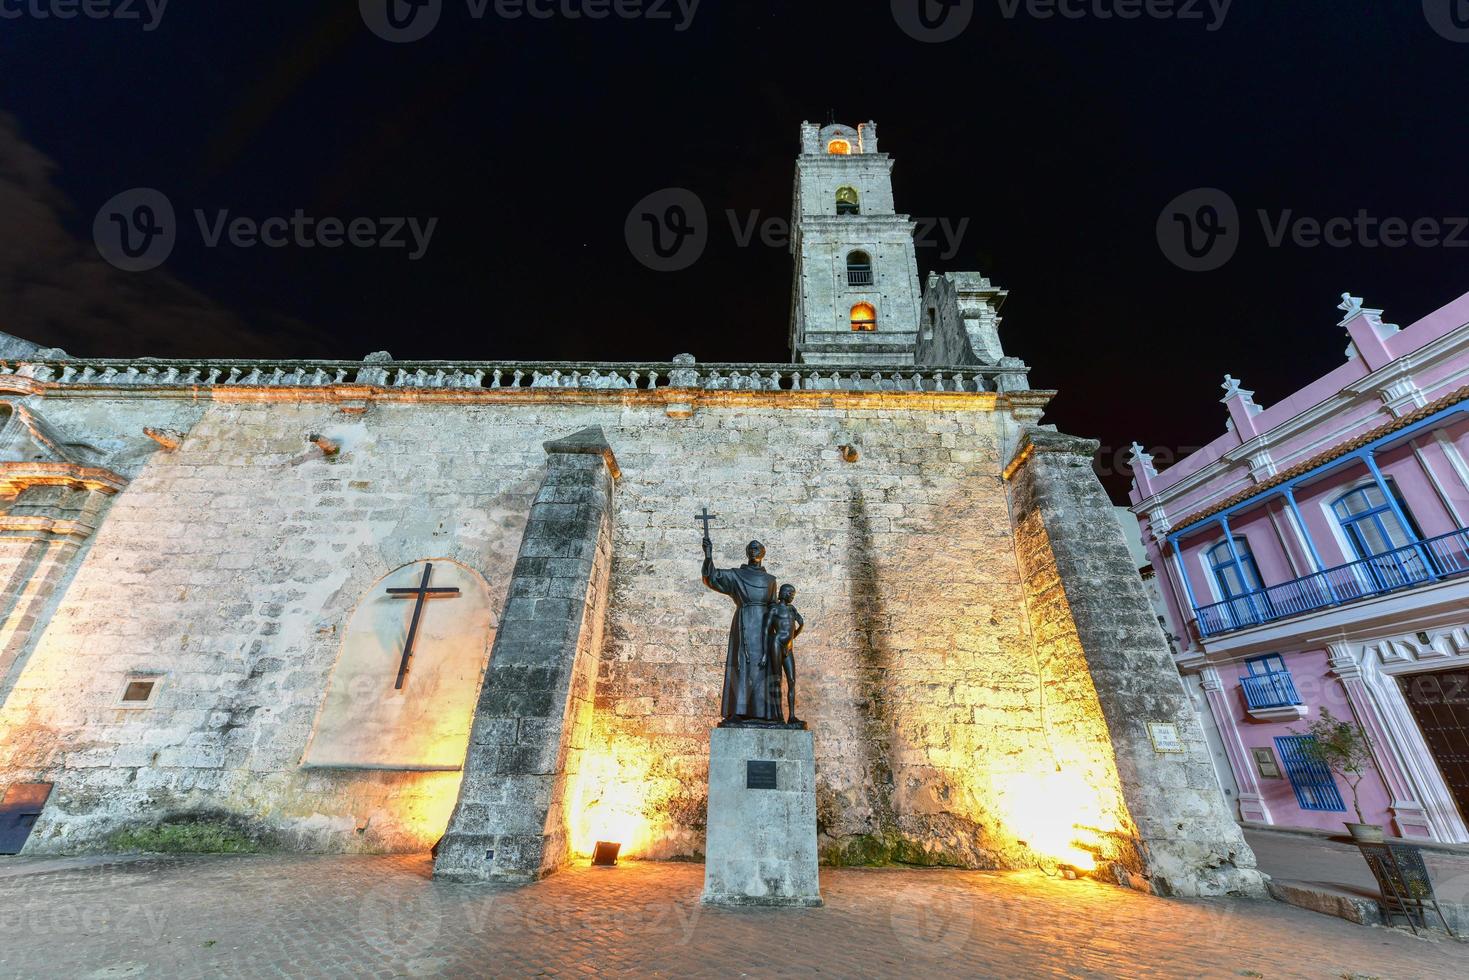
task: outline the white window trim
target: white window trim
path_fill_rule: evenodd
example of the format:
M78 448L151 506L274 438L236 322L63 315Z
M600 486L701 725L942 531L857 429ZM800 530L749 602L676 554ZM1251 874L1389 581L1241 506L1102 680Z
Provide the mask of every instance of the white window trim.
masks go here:
M1202 576L1213 598L1212 602L1204 605L1210 605L1225 601L1225 597L1219 589L1216 577L1209 558L1209 553L1217 546L1226 542L1226 536L1221 534L1218 538L1207 545L1200 551L1198 556L1203 570ZM1253 546L1248 537L1243 531L1236 530L1232 537L1244 542L1248 555L1253 559ZM1268 588L1262 580L1260 584L1261 589Z
M1197 560L1201 570L1200 578L1204 583L1211 599L1203 605L1213 605L1225 600L1220 591L1209 558L1209 553L1214 547L1223 542L1224 538L1221 536L1218 540L1204 547L1197 554Z

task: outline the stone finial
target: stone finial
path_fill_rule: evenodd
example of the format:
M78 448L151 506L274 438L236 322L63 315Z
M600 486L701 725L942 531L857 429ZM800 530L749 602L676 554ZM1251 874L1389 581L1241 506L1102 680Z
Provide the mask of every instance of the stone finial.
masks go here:
M1226 405L1230 416L1229 421L1231 428L1242 440L1254 437L1258 431L1253 419L1262 412L1262 408L1253 399L1254 392L1243 388L1242 382L1227 374L1222 385L1225 395L1221 402Z
M386 351L378 351L367 355L362 359L366 363L375 364L392 362L394 359L390 353Z
M1362 356L1369 370L1375 370L1392 361L1395 355L1384 343L1401 329L1398 325L1382 322L1383 310L1364 307L1363 300L1348 293L1342 293L1343 302L1336 307L1344 312L1344 317L1338 325L1346 329L1351 341L1346 350L1348 360Z
M1254 391L1242 388L1243 382L1227 374L1221 387L1225 394L1221 402L1227 404L1235 399L1239 399L1250 415L1258 414L1262 409L1253 399Z
M1130 446L1129 464L1134 473L1140 473L1149 477L1154 477L1158 475L1154 462L1154 456L1146 452L1141 444L1134 442Z

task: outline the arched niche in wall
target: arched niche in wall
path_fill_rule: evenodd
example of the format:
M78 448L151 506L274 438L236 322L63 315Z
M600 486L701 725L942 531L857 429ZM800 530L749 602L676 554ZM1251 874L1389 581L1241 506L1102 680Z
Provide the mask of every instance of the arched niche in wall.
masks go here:
M349 619L336 662L302 764L306 767L424 771L462 769L475 705L497 626L485 583L475 571L447 559L429 559L402 566L378 581L361 597ZM423 597L414 629L414 609L420 605L418 591L431 564L428 589L439 590ZM404 671L404 650L411 628L413 632L412 654Z

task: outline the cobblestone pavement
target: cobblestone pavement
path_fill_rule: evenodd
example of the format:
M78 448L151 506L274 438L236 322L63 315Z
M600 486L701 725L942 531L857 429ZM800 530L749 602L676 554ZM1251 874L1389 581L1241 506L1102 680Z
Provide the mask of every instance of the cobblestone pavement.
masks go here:
M528 887L435 884L427 857L158 856L114 862L10 859L0 861L0 976L122 977L659 975L664 976L802 975L935 977L1299 977L1462 978L1469 975L1469 944L1356 925L1271 902L1160 900L1106 885L1049 879L1037 873L1007 875L939 870L823 870L824 908L811 910L720 910L700 908L701 865L629 863L614 869L577 868Z

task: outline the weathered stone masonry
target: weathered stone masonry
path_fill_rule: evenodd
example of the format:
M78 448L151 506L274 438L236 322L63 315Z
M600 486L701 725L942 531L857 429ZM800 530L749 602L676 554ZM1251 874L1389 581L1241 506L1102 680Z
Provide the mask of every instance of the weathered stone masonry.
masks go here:
M1052 727L1072 749L1066 764L1084 769L1090 781L1120 780L1115 829L1104 837L1107 860L1120 881L1166 894L1262 894L1262 885L1250 852L1217 787L1203 734L1180 685L1139 577L1128 574L1133 564L1092 466L1098 443L1034 429L1026 434L1008 473L1017 544ZM1155 752L1146 727L1150 721L1177 726L1186 752L1176 755Z
M571 851L567 791L575 783L590 724L610 572L613 485L619 470L601 429L595 426L566 439L546 443L547 473L530 511L491 659L477 705L458 803L436 856L435 875L457 880L539 878L564 864Z
M26 632L0 712L0 782L46 780L58 787L28 846L37 853L104 847L111 832L180 814L227 813L303 850L424 849L446 832L439 870L460 877L541 875L598 838L619 840L634 857L700 855L709 729L716 720L727 605L699 583L698 507L716 511L716 559L735 562L749 536L763 538L774 575L796 585L809 628L798 645L799 710L815 723L820 841L826 858L1012 867L1075 860L1075 836L1100 859L1146 874L1161 860L1170 888L1189 891L1190 861L1214 862L1213 824L1199 824L1197 847L1164 846L1163 807L1147 810L1140 790L1175 761L1113 753L1109 686L1140 682L1096 669L1086 632L1044 602L1031 534L1093 533L1051 529L1044 506L1021 506L1020 488L1044 453L1017 469L1009 500L1001 472L1046 394L990 390L990 368L809 374L793 385L789 366L599 366L578 371L393 366L329 365L316 369L230 368L239 383L161 383L191 373L178 367L101 383L102 364L82 383L50 376L27 383L26 404L124 481L48 616ZM352 608L387 573L417 560L453 560L481 576L500 617L464 773L312 769L300 765ZM1089 825L1037 833L1034 802L1061 764L1084 778ZM537 567L532 524L572 520L588 542L595 512L597 546L589 567ZM118 689L131 671L156 671L164 686L147 710L118 709ZM606 456L555 445L586 426L600 426L622 472L614 495ZM1132 575L1106 564L1105 578L1066 589L1068 610L1094 591L1112 598ZM521 619L522 599L564 599L583 616ZM562 477L578 483L576 513L557 510ZM1057 652L1052 637L1070 629L1086 649ZM143 431L177 430L171 450ZM1186 804L1207 815L1201 789Z

